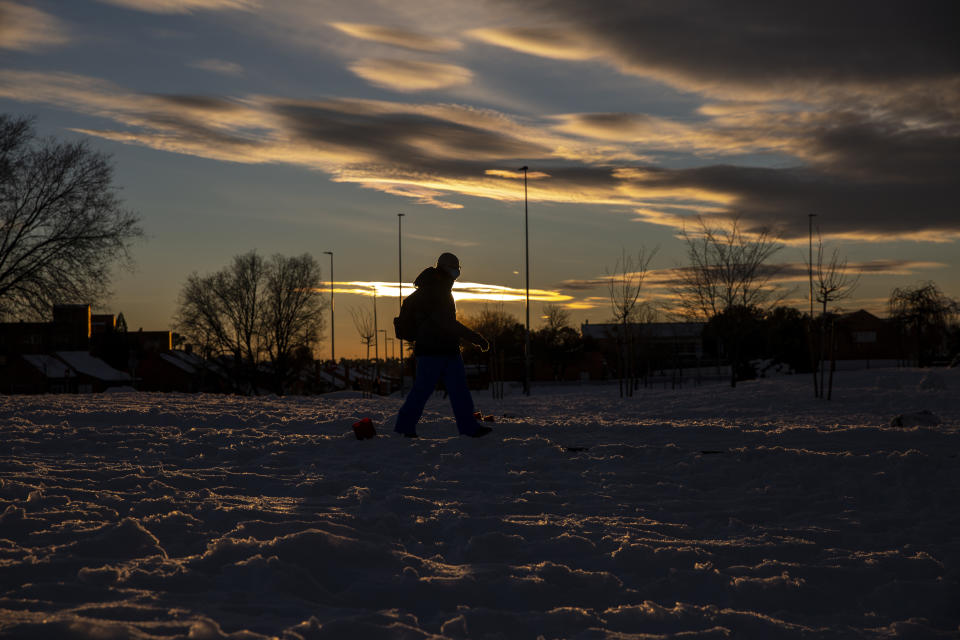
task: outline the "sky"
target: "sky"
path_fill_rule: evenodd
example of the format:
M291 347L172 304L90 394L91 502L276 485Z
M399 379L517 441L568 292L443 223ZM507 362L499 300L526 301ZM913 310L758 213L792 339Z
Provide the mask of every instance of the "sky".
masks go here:
M190 272L210 273L246 251L316 256L328 281L332 251L337 357L360 354L361 347L348 310L371 305L375 288L382 327L397 313L397 279L408 284L444 250L457 253L463 266L457 308L468 314L492 304L522 318L525 277L524 180L519 168L526 165L532 326L539 326L545 303L565 305L574 323L607 321L611 315L606 278L624 252L655 251L644 297L669 318L671 278L686 261L680 231L697 220L738 216L745 229L773 228L785 244L773 261L783 264L787 303L806 309L809 214L829 253L837 248L860 278L856 292L840 307L883 312L891 289L929 280L959 298L960 48L956 47L950 2L932 2L586 1L324 0L0 0L0 112L34 117L38 133L81 140L112 156L120 196L141 218L146 238L134 247L135 269L116 273L113 296L100 311L123 312L131 329L171 329L179 292Z

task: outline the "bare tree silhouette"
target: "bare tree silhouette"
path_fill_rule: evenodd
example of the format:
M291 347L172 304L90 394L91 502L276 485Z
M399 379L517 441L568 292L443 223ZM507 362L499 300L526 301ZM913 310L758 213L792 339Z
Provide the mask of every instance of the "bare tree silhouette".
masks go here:
M690 319L710 319L720 317L717 327L731 363L731 386L736 386L742 338L740 318L767 311L781 301L786 293L774 280L781 268L768 263L771 257L783 248L776 234L768 227L747 231L742 228L739 218L733 217L714 225L702 217L698 217L696 229L683 228L681 235L686 245L688 265L679 270L678 283L672 288L679 300L682 315Z
M324 324L321 312L325 307L325 299L318 289L322 279L319 264L308 253L298 257L273 256L268 262L252 251L235 257L230 265L210 275L191 274L181 291L175 320L178 330L208 358L230 357L229 369L236 390L251 393L256 392L259 363L266 357L273 368L275 391L283 394L293 372L292 363L299 354L309 360L314 346L320 339Z
M613 268L604 268L607 279L609 298L613 314L613 319L619 326L616 338L618 347L619 397L633 396L637 375L635 359L635 337L633 327L650 314L640 314L646 308L640 301L640 296L650 263L657 252L657 248L651 251L642 246L635 256L623 249Z
M307 359L312 359L315 347L321 339L324 326L323 312L326 308L325 300L319 289L322 282L322 275L319 263L309 254L291 257L276 254L266 264L264 279L264 303L262 309L261 320L267 354L273 367L278 392L283 394L293 372L292 361L297 356Z
M366 360L369 367L370 355L370 348L376 338L376 331L373 313L366 309L359 307L351 307L350 312L351 318L355 328L366 348Z
M905 337L912 333L916 354L917 365L922 367L930 364L945 339L950 326L955 323L960 312L960 302L944 294L935 283L929 281L913 287L896 288L891 293L888 304L890 316L900 327Z
M189 341L198 345L206 358L230 357L228 371L235 390L252 394L256 389L256 368L263 352L263 337L260 330L260 307L262 292L262 282L265 274L263 259L252 251L246 254L235 256L231 264L217 272L203 276L195 272L189 276L180 293L175 321L177 328Z
M546 329L552 332L558 332L563 328L569 326L570 320L570 312L559 305L555 304L548 304L543 307L543 314L546 320Z
M124 209L113 184L113 171L107 155L92 150L85 142L59 142L53 139L37 140L30 119L0 115L0 318L15 314L22 319L47 317L53 304L67 302L99 303L108 295L111 267L116 263L129 264L131 243L143 236L136 215Z
M513 316L504 310L502 304L492 306L485 303L480 311L474 314L463 316L462 322L487 338L490 345L489 353L483 355L487 364L491 383L493 399L502 399L504 394L504 381L507 359L514 355L522 357L523 335L523 325Z
M835 338L835 319L828 315L831 303L851 297L859 282L860 274L851 274L848 268L846 259L841 257L839 248L834 248L829 258L825 260L823 239L818 233L818 244L816 258L811 270L814 275L814 298L821 306L819 369L819 388L814 387L818 397L824 398L825 374L826 362L829 357L831 363L826 393L826 399L832 399L832 385L836 359Z

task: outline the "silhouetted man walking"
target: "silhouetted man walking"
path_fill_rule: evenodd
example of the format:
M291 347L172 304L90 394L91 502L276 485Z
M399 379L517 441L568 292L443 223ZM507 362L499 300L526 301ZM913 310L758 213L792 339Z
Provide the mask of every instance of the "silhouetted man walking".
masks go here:
M489 344L483 336L457 321L455 303L451 292L454 281L461 275L459 259L451 253L443 253L438 259L436 267L427 267L414 281L419 299L416 306L416 337L414 341L414 353L416 361L416 374L414 384L398 414L395 431L408 437L417 437L416 426L421 416L426 402L432 394L438 380L442 379L448 392L459 433L478 438L489 433L492 429L479 423L474 416L474 405L467 385L465 369L460 349L460 340L464 339L476 345L483 351L489 350Z

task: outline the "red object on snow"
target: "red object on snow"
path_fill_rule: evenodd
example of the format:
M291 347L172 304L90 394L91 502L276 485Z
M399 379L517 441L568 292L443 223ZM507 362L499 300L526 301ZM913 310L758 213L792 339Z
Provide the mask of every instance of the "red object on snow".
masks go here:
M478 421L491 422L495 422L495 417L492 415L483 416L481 412L477 411L473 415Z
M369 439L376 436L376 432L373 424L371 418L363 418L352 425L355 434L358 440Z
M483 417L483 421L488 422L494 422L495 420L495 416L491 415L486 415L488 416Z

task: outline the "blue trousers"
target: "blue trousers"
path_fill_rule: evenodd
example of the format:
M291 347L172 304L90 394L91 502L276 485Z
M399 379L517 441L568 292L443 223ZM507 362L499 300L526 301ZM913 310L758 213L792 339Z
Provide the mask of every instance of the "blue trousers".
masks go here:
M474 406L470 392L467 387L466 375L462 356L416 356L416 373L413 386L398 414L395 429L399 433L415 433L417 424L422 415L425 404L434 391L438 380L443 379L449 396L459 433L468 435L475 432L478 425L474 414Z

